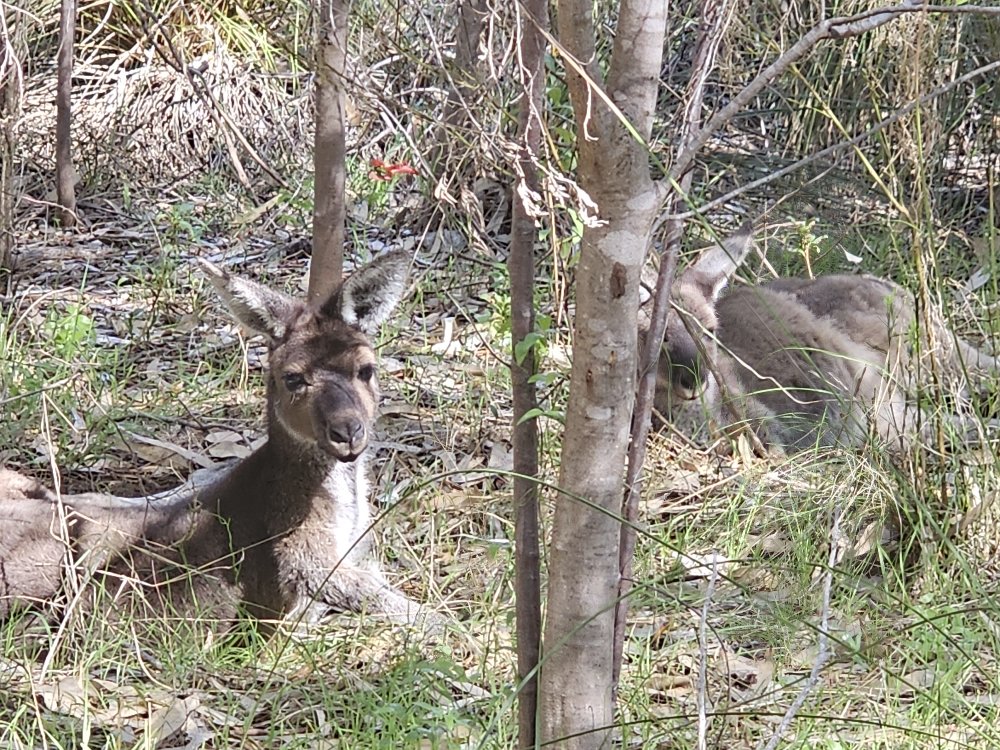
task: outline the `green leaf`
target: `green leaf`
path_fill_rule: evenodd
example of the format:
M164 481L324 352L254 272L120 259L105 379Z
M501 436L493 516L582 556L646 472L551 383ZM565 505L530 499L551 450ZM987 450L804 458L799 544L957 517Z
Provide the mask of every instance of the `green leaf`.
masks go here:
M515 359L518 365L522 365L526 356L540 341L544 340L544 336L540 333L536 332L531 332L521 340L514 343L514 351Z
M527 411L518 421L519 424L532 419L536 419L541 416L547 417L565 425L565 414L561 411L544 409L536 407Z

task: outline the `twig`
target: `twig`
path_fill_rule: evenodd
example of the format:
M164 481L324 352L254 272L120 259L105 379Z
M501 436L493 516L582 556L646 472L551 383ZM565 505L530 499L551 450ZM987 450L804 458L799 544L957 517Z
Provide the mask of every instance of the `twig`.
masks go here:
M656 287L653 294L653 304L649 329L639 353L637 394L631 431L619 552L620 581L615 623L613 669L615 686L620 676L628 595L631 588L632 562L635 545L634 529L642 487L641 472L644 461L655 390L656 365L665 331L669 309L669 298L677 263L677 248L683 228L682 222L672 222L668 230L665 255L660 265ZM731 14L732 0L705 0L702 10L702 30L696 51L681 140L682 150L698 127L705 86L715 62L717 50ZM690 171L684 179L690 184ZM675 192L670 200L678 200ZM687 192L683 184L681 192Z
M518 695L518 727L519 747L525 750L536 746L541 635L541 589L538 467L539 441L537 418L528 416L539 407L533 377L537 370L536 348L531 346L518 357L518 349L534 333L535 321L533 297L536 277L534 248L538 230L526 204L514 191L508 269L510 281L511 335L511 386L513 405L512 447L514 476L513 491L515 510L515 562L516 620L518 674L521 686ZM543 127L541 112L544 90L544 64L545 42L540 30L548 26L547 0L529 0L524 6L518 5L518 62L522 92L518 115L518 134L522 141L516 167L525 189L533 194L540 191L537 165Z
M1000 67L1000 59L981 66L959 77L940 86L907 104L872 127L846 141L832 145L765 176L737 188L698 207L697 211L689 211L666 215L663 220L678 219L686 219L701 215L743 194L775 181L812 163L819 161L864 141L893 124L917 108L946 93L955 87L991 72Z
M818 683L820 672L830 659L829 636L830 602L834 567L836 563L840 544L840 524L842 513L840 507L834 507L830 538L830 549L823 587L823 597L818 640L818 653L808 679L792 703L786 711L779 725L763 750L774 750L808 696Z
M686 144L672 166L667 178L668 182L676 181L688 171L698 153L712 135L748 105L755 96L809 52L820 42L827 39L841 39L862 34L887 23L903 13L922 11L926 8L919 0L905 0L903 4L874 9L857 15L825 19L812 28L781 56L773 62L710 119Z
M699 663L696 698L698 715L698 750L707 750L708 713L707 682L708 664L708 648L707 643L708 617L718 577L718 556L713 550L711 572L706 589L700 620L698 633Z

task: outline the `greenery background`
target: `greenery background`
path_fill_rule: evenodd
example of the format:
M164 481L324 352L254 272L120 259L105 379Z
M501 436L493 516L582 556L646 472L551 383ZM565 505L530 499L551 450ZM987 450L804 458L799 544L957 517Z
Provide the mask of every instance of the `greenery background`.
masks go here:
M505 273L516 91L511 7L490 7L476 78L454 64L455 4L369 1L351 7L348 260L361 261L389 245L415 248L418 266L408 307L381 339L387 401L377 464L380 545L390 576L460 622L445 642L428 646L364 618L336 617L320 638L287 633L263 643L248 624L241 639L220 641L166 621L139 645L128 628L74 620L58 631L27 616L0 629L0 747L510 747L514 738L510 495L501 470L507 467L509 307ZM68 233L54 226L51 201L58 2L4 8L22 82L19 111L5 113L4 130L15 135L17 273L6 279L0 334L0 460L50 482L56 458L64 489L148 492L173 484L200 460L245 453L261 435L261 345L241 338L186 260L200 254L288 290L299 289L307 258L311 203L310 79L313 9L305 3L95 2L80 8L74 83L74 134L83 227ZM832 605L835 654L785 742L794 747L989 747L997 738L996 457L987 451L893 462L885 456L830 454L789 462L737 453L721 459L672 434L653 438L637 568L640 578L620 698L622 744L632 747L688 747L694 738L697 664L708 661L711 741L720 747L755 746L770 735L816 659L820 586L831 544L832 508L843 508ZM975 15L911 14L860 38L825 42L710 143L698 163L693 208L871 128L921 95L946 89L866 140L730 199L689 225L690 249L752 215L761 252L746 278L858 269L895 278L946 310L958 332L991 344L995 328L1000 85L995 74L947 87L964 73L1000 57L1000 21ZM548 60L545 217L539 233L545 472L554 479L570 336L573 270L581 223L571 190L576 134L558 59ZM831 4L744 1L735 14L705 103L714 111L821 17L875 7L864 0ZM652 156L668 161L697 29L697 3L678 3L672 12ZM473 86L465 121L444 128L447 98L458 82ZM707 642L698 639L710 559L725 561L710 601ZM414 165L418 176L379 181L371 160ZM605 55L617 5L597 3ZM229 143L237 131L247 142L234 149L249 180L240 184ZM454 321L453 347L446 347L446 320Z

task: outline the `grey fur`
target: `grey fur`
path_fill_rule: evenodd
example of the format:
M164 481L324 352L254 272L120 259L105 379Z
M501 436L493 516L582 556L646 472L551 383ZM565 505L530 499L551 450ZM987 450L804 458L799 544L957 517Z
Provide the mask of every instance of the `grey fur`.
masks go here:
M385 319L400 297L407 267L395 258L359 270L343 287L351 289L351 323L340 312L339 289L321 309L232 276L203 261L201 266L239 320L271 337L268 383L269 440L232 469L196 474L180 489L148 498L129 499L94 493L59 497L37 481L0 468L0 618L25 605L55 610L66 602L70 576L138 597L155 609L174 608L182 612L208 612L212 617L231 621L239 605L261 618L298 617L311 621L331 610L367 611L403 621L433 625L439 620L387 582L371 556L366 455L379 393L376 379L371 375L374 353L353 312L359 304L374 312L365 319L367 331Z
M672 291L673 306L657 373L656 410L684 431L697 432L708 424L727 429L745 422L766 446L793 451L815 446L861 447L872 434L893 450L905 450L932 437L934 420L916 404L919 391L931 385L932 364L943 377L939 380L962 402L968 394L969 379L975 384L998 369L997 359L957 337L935 311L929 326L917 318L913 295L895 283L868 275L837 275L813 279L781 279L757 286L739 286L724 294L724 288L751 248L751 234L742 230L719 246L708 249L678 278ZM960 442L979 438L980 422L968 414L950 413L944 417Z

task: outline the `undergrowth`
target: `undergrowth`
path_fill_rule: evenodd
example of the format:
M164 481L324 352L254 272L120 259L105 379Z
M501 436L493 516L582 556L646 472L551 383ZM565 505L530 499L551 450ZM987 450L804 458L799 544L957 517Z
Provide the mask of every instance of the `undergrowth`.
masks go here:
M509 290L504 265L510 209L507 128L514 101L510 84L484 75L474 127L445 133L454 164L479 170L467 189L432 171L449 72L432 33L450 13L448 5L392 7L359 4L350 95L357 112L349 157L350 262L401 245L417 255L409 301L379 339L384 400L375 455L375 533L389 578L454 621L443 641L427 642L371 618L337 616L307 634L288 627L266 636L247 621L226 638L205 624L142 615L78 616L50 624L27 614L0 624L0 747L509 748L516 737L509 380ZM987 448L936 455L936 446L899 462L876 450L761 458L741 444L722 456L665 433L651 439L626 658L619 694L621 747L694 747L702 730L710 747L758 747L770 737L801 689L810 693L783 738L788 748L979 748L998 746L997 457ZM84 31L98 30L108 9L107 34L80 50L115 49L131 73L120 82L81 63L77 114L86 225L74 235L52 230L44 202L25 202L16 226L21 264L0 310L0 462L70 491L149 492L178 483L196 464L246 454L262 436L264 347L244 337L221 311L188 260L197 254L290 292L302 291L311 208L300 6L270 7L243 24L235 7L174 7L160 26L191 60L212 50L204 76L257 155L280 172L281 185L240 149L251 184L239 184L231 151L181 73L139 58L133 37L148 9L97 5L83 15ZM955 90L834 162L820 162L732 201L705 221L723 234L739 213L755 216L759 257L747 263L745 279L862 272L891 277L946 313L954 328L971 341L991 343L997 330L996 169L989 119L996 83ZM767 92L698 166L708 177L691 198L693 206L867 127L927 89L949 63L961 68L996 47L995 23L950 28L914 20L905 37L872 36L833 46ZM582 227L578 209L557 196L539 229L538 329L530 346L539 357L543 481L556 484L572 341L573 279ZM817 10L762 4L739 16L706 106L722 101ZM44 196L48 180L53 75L30 69L19 171L23 193ZM576 160L564 82L552 57L545 96L554 170L571 173ZM664 77L682 91L697 23L677 23L672 32ZM48 60L56 39L52 8L38 6L34 60ZM672 143L676 101L664 94L652 145L658 154ZM372 161L412 165L419 175L384 181ZM508 44L499 11L485 50L501 60ZM707 227L691 221L684 260L708 241ZM545 490L543 525L548 525L552 494Z

